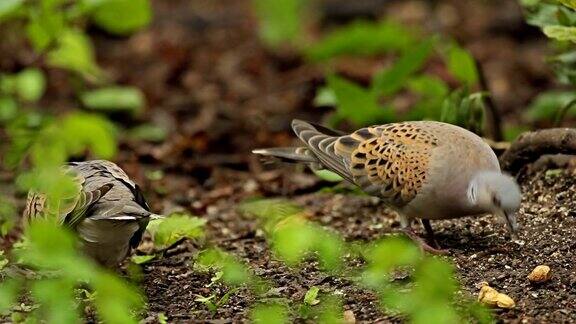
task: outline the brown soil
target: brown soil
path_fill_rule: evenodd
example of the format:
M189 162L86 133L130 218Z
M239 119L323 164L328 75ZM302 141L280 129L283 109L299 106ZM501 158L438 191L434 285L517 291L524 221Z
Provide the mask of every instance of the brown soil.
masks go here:
M522 183L524 197L519 216L521 230L517 240L506 239L505 224L499 224L490 216L438 222L434 224L440 245L450 251L446 259L454 262L463 289L473 295L478 293L478 284L484 281L513 298L517 304L514 310L495 310L496 317L505 322L519 322L525 320L529 323L544 322L564 323L576 321L576 273L574 268L576 227L575 204L570 199L576 192L573 171L564 171L558 175L538 174ZM315 263L304 264L300 269L290 269L274 259L264 238L257 235L257 222L243 217L235 211L239 198L253 195L251 181L247 175L232 172L226 177L237 184L230 186L229 193L210 203L209 211L205 216L208 220L211 239L219 246L236 255L253 269L254 273L273 282L275 297L283 297L298 305L309 287L316 285L324 292L341 294L346 309L352 310L358 321L399 321L384 314L378 309L376 295L357 287L347 280L331 276L319 271ZM206 288L212 275L193 272L190 262L197 249L193 244L185 243L173 250L164 259L145 266L144 286L149 300L149 319L155 318L156 314L162 312L175 322L204 322L210 320L229 322L246 320L250 303L255 300L246 289L235 293L228 303L212 314L199 302L193 302L197 295L224 294L227 288L220 286ZM374 199L350 194L309 193L292 197L314 215L313 220L335 229L348 240L374 240L392 232L400 225ZM552 279L544 284L531 284L526 277L536 265L550 265L553 274ZM214 189L208 196L220 189Z

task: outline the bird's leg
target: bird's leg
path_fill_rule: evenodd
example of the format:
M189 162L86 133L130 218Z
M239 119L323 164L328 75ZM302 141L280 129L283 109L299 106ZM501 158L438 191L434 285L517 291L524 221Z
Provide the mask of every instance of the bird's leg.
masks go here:
M446 254L447 252L446 250L442 250L431 246L415 232L412 228L412 219L407 217L401 213L398 213L401 225L401 232L405 234L409 238L413 241L424 251L434 254ZM432 230L428 222L428 226L430 229L430 233ZM428 233L428 228L427 231Z
M428 242L431 243L434 248L440 249L440 246L437 241L430 223L430 220L426 219L421 219L422 224L426 232Z
M431 246L423 239L416 233L414 231L411 227L406 227L401 229L401 231L413 241L424 251L434 254L447 254L446 250L439 249Z

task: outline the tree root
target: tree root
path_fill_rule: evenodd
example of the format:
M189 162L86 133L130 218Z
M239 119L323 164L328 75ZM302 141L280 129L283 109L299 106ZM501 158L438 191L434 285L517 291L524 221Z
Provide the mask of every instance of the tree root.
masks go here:
M545 129L532 132L527 132L518 137L504 153L500 157L501 169L515 175L517 174L528 165L536 161L543 155L559 154L576 155L576 129L568 128L553 128L549 129Z

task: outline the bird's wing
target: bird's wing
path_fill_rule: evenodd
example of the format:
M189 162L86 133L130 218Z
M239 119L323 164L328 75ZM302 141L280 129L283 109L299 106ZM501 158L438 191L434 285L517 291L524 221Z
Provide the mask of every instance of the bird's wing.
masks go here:
M101 160L90 161L77 163L77 166L85 170L84 172L101 179L103 178L115 183L118 188L110 191L98 204L98 210L89 215L91 220L111 220L133 222L138 222L138 229L130 239L130 245L133 249L138 246L152 214L149 207L139 186L133 182L123 170L115 164L109 161ZM129 194L124 188L128 188Z
M350 171L347 169L341 156L337 155L335 151L335 143L340 138L334 134L339 134L341 133L303 121L294 119L292 122L292 128L295 133L306 145L312 153L324 167L338 174L350 182L354 182Z
M106 183L95 190L91 191L86 191L82 190L79 194L74 207L71 211L66 213L63 223L72 228L76 227L78 223L88 216L88 212L94 205L96 203L111 190L114 185L111 183Z
M31 191L28 194L25 209L23 213L23 218L24 222L28 223L32 220L37 218L44 214L45 205L46 201L46 195L42 194Z
M65 217L75 209L81 197L83 185L85 179L69 167L65 166L62 170L64 174L70 176L74 183L77 187L74 194L69 197L65 197L59 202L58 211L59 223L65 223ZM47 200L47 196L43 193L29 191L25 209L23 213L23 219L25 222L29 222L33 219L46 216Z
M333 145L334 154L342 161L354 182L367 193L380 197L385 201L395 206L401 207L410 202L417 194L426 181L428 168L432 152L439 142L435 134L418 123L411 123L403 122L363 128L347 136L339 137Z
M89 178L94 179L104 179L119 186L122 186L128 189L133 196L127 199L134 202L147 212L150 208L146 201L142 192L138 185L134 183L122 169L112 162L104 160L91 160L93 161L77 162L73 162L69 164L79 171L79 173L87 179ZM115 190L109 194L112 196L116 196L111 199L124 200L126 197L121 196L119 191L117 194Z

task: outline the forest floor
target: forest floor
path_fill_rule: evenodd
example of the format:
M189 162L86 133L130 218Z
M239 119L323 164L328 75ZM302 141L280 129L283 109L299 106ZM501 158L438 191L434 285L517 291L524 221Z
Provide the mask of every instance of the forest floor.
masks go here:
M264 167L249 153L253 148L291 145L295 142L289 128L292 117L320 121L330 110L312 106L315 90L323 81L322 69L305 62L291 52L269 52L258 42L256 21L250 11L250 1L203 0L193 1L159 1L154 1L156 17L151 27L127 39L116 39L92 30L99 62L118 83L138 86L145 92L149 105L145 114L135 119L124 116L112 117L127 126L150 121L169 130L167 139L159 143L126 138L122 141L117 162L144 188L153 210L157 212L184 210L207 220L207 241L232 253L248 264L254 273L274 283L276 297L285 297L297 305L311 286L342 295L345 309L353 311L357 322L399 322L403 319L384 314L379 308L376 296L347 280L327 275L319 270L314 261L294 270L275 260L264 237L259 234L257 220L243 217L236 209L241 202L252 197L286 197L302 205L314 221L338 231L347 241L371 241L395 232L400 223L372 198L350 194L318 192L327 185L305 171L288 166ZM540 172L523 178L521 184L524 195L518 219L521 229L517 240L507 239L504 224L498 224L492 216L442 221L433 223L441 246L450 251L446 258L455 264L458 278L465 292L476 297L479 283L485 281L517 301L514 310L496 310L497 318L504 322L576 322L576 202L572 199L576 194L575 170L567 169L559 172ZM546 42L536 29L526 26L516 1L462 2L447 0L431 9L426 6L427 1L361 1L378 4L376 17L392 13L396 19L426 27L426 22L438 20L433 29L453 36L472 52L482 65L491 91L506 121L521 122L522 108L539 92L553 86L553 77L545 62ZM147 322L155 322L158 313L166 314L170 322L228 322L245 321L254 298L247 290L238 290L213 315L202 302L195 301L197 295L224 294L226 288L218 284L208 288L212 274L193 271L193 260L199 246L192 242L186 241L166 252L164 258L144 265L143 288L149 300ZM45 101L64 110L75 106L71 84L55 69L48 74L53 82ZM381 65L376 59L361 60L348 58L337 62L335 70L361 82L366 81ZM543 264L551 266L553 279L541 285L530 284L526 277L534 267ZM342 13L333 13L323 23L327 28L341 21L355 18ZM163 172L161 177L146 176L157 171ZM438 70L433 64L425 69Z

